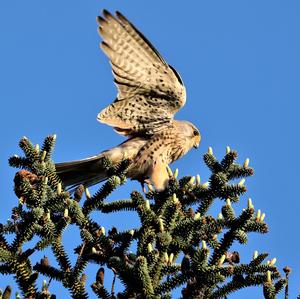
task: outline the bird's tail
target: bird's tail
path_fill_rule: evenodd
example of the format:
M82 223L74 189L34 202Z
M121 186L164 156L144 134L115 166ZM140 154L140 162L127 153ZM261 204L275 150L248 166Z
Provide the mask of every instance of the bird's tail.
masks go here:
M100 182L105 180L107 177L106 171L103 164L103 158L108 158L115 166L123 160L127 159L131 160L135 158L140 149L144 146L147 141L147 139L139 137L135 137L127 140L116 147L105 151L96 156L91 157L81 160L59 163L55 164L56 168L56 172L61 179L65 187L72 191L81 184L87 187L94 185Z
M69 190L73 190L81 184L87 187L91 186L100 182L106 179L107 175L101 161L104 156L100 154L96 156L90 157L85 159L59 163L55 164L56 172L62 181L65 187L68 187Z

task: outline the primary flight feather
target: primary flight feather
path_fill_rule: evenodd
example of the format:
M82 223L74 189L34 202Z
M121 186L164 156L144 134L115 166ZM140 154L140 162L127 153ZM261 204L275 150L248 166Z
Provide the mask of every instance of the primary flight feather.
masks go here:
M126 173L126 177L144 182L152 183L158 191L167 187L168 179L167 166L185 154L193 147L198 147L201 139L199 131L194 125L186 121L174 120L174 114L186 103L186 94L184 85L179 75L173 67L168 65L151 43L120 13L116 12L115 17L104 9L103 16L97 17L99 27L98 31L103 40L100 47L109 58L118 92L117 97L114 102L100 112L97 117L98 121L114 127L115 131L122 135L128 136L127 140L121 144L96 156L81 160L61 163L56 164L56 169L65 186L74 188L81 184L88 187L106 179L106 175L101 162L103 157L106 157L116 164L126 157L131 161Z

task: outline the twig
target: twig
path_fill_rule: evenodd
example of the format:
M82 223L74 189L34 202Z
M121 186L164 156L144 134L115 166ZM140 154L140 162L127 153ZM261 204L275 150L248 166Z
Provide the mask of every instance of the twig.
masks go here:
M112 283L111 292L112 298L114 296L115 288L115 284L117 273L115 269L113 268L112 267L113 274L114 272L114 277Z
M288 299L289 295L288 297L289 287L289 275L292 269L289 267L287 266L283 268L284 273L285 271L286 276L287 284L286 282L285 293L285 299Z

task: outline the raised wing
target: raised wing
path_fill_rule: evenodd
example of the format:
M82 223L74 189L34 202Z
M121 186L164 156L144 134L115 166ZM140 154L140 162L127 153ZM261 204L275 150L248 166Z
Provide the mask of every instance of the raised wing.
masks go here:
M103 39L101 47L108 57L109 57L118 91L117 99L110 105L98 114L98 121L115 127L118 133L126 135L140 133L151 134L170 122L173 118L174 114L185 104L186 98L185 88L181 79L176 70L167 64L154 47L121 13L116 12L116 16L111 15L108 11L104 10L103 13L104 18L99 16L97 19L100 26L99 32Z

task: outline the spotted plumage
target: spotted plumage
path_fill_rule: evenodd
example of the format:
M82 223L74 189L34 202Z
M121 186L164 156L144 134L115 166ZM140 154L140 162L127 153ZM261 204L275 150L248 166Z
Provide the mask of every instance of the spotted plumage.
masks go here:
M100 182L106 178L100 163L102 157L106 156L115 163L120 162L125 156L131 159L131 163L127 171L127 177L141 181L149 181L154 184L157 189L162 190L167 184L168 180L167 165L183 156L193 147L198 147L201 138L198 129L192 124L186 121L173 120L174 114L186 103L186 92L181 78L174 68L166 63L154 46L119 12L114 16L104 9L103 16L96 17L99 27L98 31L103 40L100 47L108 57L112 68L115 83L118 90L118 95L114 102L100 112L97 117L99 122L112 126L118 134L128 136L127 140L118 146L103 152L96 156L77 161L56 164L56 169L66 186L75 187L80 184L87 186Z

